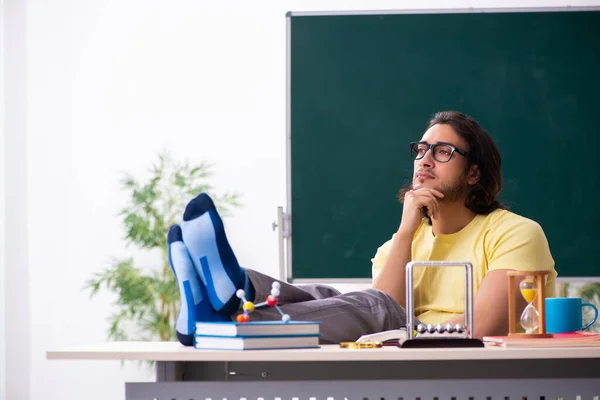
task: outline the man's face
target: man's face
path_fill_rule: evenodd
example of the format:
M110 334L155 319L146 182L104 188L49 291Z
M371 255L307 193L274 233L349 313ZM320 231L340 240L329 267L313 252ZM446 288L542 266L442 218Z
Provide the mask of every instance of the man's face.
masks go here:
M432 149L429 149L422 158L414 161L414 171L412 188L417 189L423 187L435 189L445 194L445 197L441 201L448 202L455 201L464 196L468 190L468 181L466 165L467 161L462 155L455 152L449 161L444 163L434 160ZM457 148L468 152L470 150L464 141L454 130L450 125L442 124L436 124L427 130L420 141L430 144L435 144L441 142L453 145Z

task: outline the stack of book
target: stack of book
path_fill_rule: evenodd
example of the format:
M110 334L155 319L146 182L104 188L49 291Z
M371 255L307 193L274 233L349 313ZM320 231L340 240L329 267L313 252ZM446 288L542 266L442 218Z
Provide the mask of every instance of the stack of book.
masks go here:
M282 349L305 348L319 348L320 323L316 322L291 321L287 322L277 321L252 321L247 323L227 322L196 322L196 326L194 342L194 348L201 349L243 350L260 349Z

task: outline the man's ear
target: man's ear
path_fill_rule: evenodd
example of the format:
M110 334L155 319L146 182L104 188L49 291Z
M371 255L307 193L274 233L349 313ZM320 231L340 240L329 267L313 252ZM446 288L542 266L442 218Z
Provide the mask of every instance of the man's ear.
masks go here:
M475 164L474 164L469 167L469 170L467 176L467 180L468 184L472 186L479 182L480 176L480 171L477 165Z

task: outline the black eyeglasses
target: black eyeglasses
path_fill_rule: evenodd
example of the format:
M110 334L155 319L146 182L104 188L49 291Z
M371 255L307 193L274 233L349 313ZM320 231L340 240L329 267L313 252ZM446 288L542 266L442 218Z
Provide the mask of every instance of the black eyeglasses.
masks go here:
M419 160L423 158L428 150L432 149L433 158L437 161L443 163L449 162L455 152L467 158L467 152L457 148L451 144L440 142L434 144L430 144L426 142L410 142L411 156L414 160Z

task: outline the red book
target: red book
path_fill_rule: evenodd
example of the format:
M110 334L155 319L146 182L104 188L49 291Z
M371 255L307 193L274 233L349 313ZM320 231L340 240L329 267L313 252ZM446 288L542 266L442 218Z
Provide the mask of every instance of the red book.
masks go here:
M504 347L600 347L600 333L581 331L575 332L554 334L552 338L527 338L519 337L497 336L487 336L483 338L484 343Z

